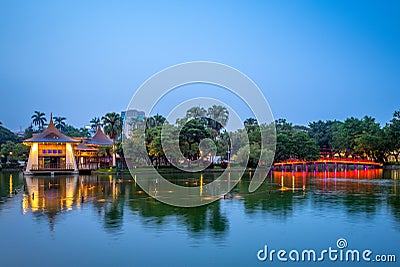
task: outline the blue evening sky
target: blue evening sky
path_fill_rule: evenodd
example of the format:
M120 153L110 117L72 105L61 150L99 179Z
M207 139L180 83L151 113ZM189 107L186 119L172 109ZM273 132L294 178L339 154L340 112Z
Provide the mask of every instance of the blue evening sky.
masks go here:
M383 124L391 119L393 111L400 109L400 5L398 1L144 1L4 1L0 1L0 120L5 126L15 130L29 126L33 112L37 110L67 117L67 122L76 126L85 126L95 116L101 116L108 112L125 110L134 91L148 78L165 67L184 62L198 60L216 61L236 68L250 77L261 89L269 102L275 118L284 118L296 124L303 124L320 119L343 119L350 116L361 117L369 114ZM196 85L184 94L177 94L172 98L179 102L181 95L199 96L200 86ZM169 101L160 101L158 109L162 112L170 108Z

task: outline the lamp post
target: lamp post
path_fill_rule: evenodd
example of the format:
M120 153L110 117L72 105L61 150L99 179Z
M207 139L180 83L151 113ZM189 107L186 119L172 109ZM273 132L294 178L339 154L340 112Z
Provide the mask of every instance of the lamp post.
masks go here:
M230 160L231 150L229 146L227 151L228 157L228 166L230 169Z

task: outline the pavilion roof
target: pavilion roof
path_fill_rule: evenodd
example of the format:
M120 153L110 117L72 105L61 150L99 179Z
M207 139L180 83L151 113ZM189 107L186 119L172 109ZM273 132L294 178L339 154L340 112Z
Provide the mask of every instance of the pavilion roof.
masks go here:
M100 125L98 125L97 131L91 139L86 141L85 143L89 145L94 145L109 146L113 145L113 141L105 135L103 131L101 129Z
M27 143L45 142L50 143L78 143L82 141L70 137L63 134L57 129L53 122L52 115L50 117L50 122L47 128L42 132L38 134L35 134L30 138L23 141Z
M85 151L97 151L97 149L92 147L90 147L83 143L80 143L76 148L76 150Z

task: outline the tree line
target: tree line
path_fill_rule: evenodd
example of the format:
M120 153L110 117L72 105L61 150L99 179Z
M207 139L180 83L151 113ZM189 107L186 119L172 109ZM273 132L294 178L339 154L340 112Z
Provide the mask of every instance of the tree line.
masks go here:
M368 159L383 163L387 163L391 161L399 162L400 146L400 111L395 111L391 120L382 127L373 117L366 116L361 119L352 117L345 119L344 121L332 120L310 122L307 126L294 125L288 122L284 119L279 119L275 121L276 135L276 148L274 162L284 161L292 159L309 161L324 157L355 158ZM259 131L257 121L252 118L245 120L245 126L248 131ZM259 134L251 134L249 137L250 143L254 140L258 142ZM249 159L253 158L251 165L256 166L257 153L252 158L252 152Z
M207 109L199 106L190 108L186 113L185 117L177 119L174 124L169 123L166 118L159 114L140 120L136 118L131 118L127 125L131 128L130 135L125 141L128 154L136 156L138 163L147 156L153 165L160 166L170 166L170 160L164 152L161 133L164 125L166 140L165 145L172 147L174 144L167 141L173 137L178 137L179 151L188 162L201 159L211 161L213 157L218 156L224 161L229 160L238 164L246 164L251 167L258 166L261 154L261 161L271 158L274 142L264 143L264 151L261 150L262 135L267 136L276 135L276 149L273 158L274 162L284 161L292 159L303 160L315 160L322 156L341 157L366 158L384 163L391 161L399 162L400 150L400 111L395 111L391 120L383 126L376 122L374 118L367 116L360 119L352 117L348 118L343 121L331 120L310 122L307 126L294 125L284 119L277 119L273 125L259 125L256 119L250 117L244 121L244 128L231 132L226 131L225 127L229 119L229 111L223 106L215 105ZM53 119L55 126L63 133L69 136L87 138L95 133L99 125L103 126L104 131L114 142L113 147L106 150L109 155L119 154L123 158L122 139L123 118L118 113L112 112L100 117L96 117L90 120L90 128L78 128L66 123L66 117L56 115ZM47 125L47 119L43 112L35 111L31 117L32 123L25 131L23 137L18 137L0 124L0 148L1 164L5 164L27 159L29 152L29 148L21 144L22 140L29 138L35 133L43 131ZM201 148L201 141L206 138L213 141L213 149L206 154L202 153L208 148ZM137 142L141 140L138 135L145 126L145 133L144 140L147 151L141 151ZM248 137L248 142L243 137L246 133ZM171 157L179 159L178 154Z
M400 111L395 111L391 120L383 126L376 122L374 118L367 116L360 119L352 117L348 118L343 121L331 120L310 122L307 126L294 125L284 119L275 120L274 126L276 137L276 149L273 158L274 162L290 160L301 160L308 161L326 157L352 158L367 159L384 163L392 161L399 162L400 146ZM188 110L185 117L177 120L174 125L168 123L163 116L158 114L147 119L145 139L147 154L153 164L159 166L170 164L164 152L161 142L161 132L163 123L167 123L170 135L179 136L179 149L188 160L199 160L202 156L199 146L202 139L209 138L213 141L216 147L216 154L226 161L230 155L233 162L240 164L246 164L250 167L258 166L261 161L272 157L269 153L273 153L272 142L264 144L265 151L261 151L261 135L268 136L273 135L271 125L259 125L256 119L250 117L244 121L244 128L228 133L224 128L229 118L229 113L224 107L214 106L208 111L200 107L194 107ZM132 146L127 146L129 153L135 155L134 132L132 132ZM244 145L244 131L248 136L248 142ZM137 158L144 158L143 151L137 153ZM231 145L230 139L234 141Z

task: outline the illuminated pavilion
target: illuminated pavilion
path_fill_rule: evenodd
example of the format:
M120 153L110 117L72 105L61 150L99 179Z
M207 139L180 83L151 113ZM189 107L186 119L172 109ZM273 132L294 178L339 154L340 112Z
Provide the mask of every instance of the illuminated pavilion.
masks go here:
M95 170L109 163L109 159L103 155L99 155L99 151L101 147L112 145L112 141L104 134L99 126L95 135L91 138L86 139L69 137L61 133L54 124L51 116L49 125L43 132L32 136L31 138L24 140L23 144L30 146L29 158L24 173L29 174L62 173L70 173L75 174L82 170Z
M108 167L109 163L113 163L111 159L106 157L99 152L102 147L112 147L113 143L104 133L101 128L99 124L97 130L92 138L86 139L82 139L81 138L82 142L78 144L75 150L75 155L79 170L95 170L104 167Z

